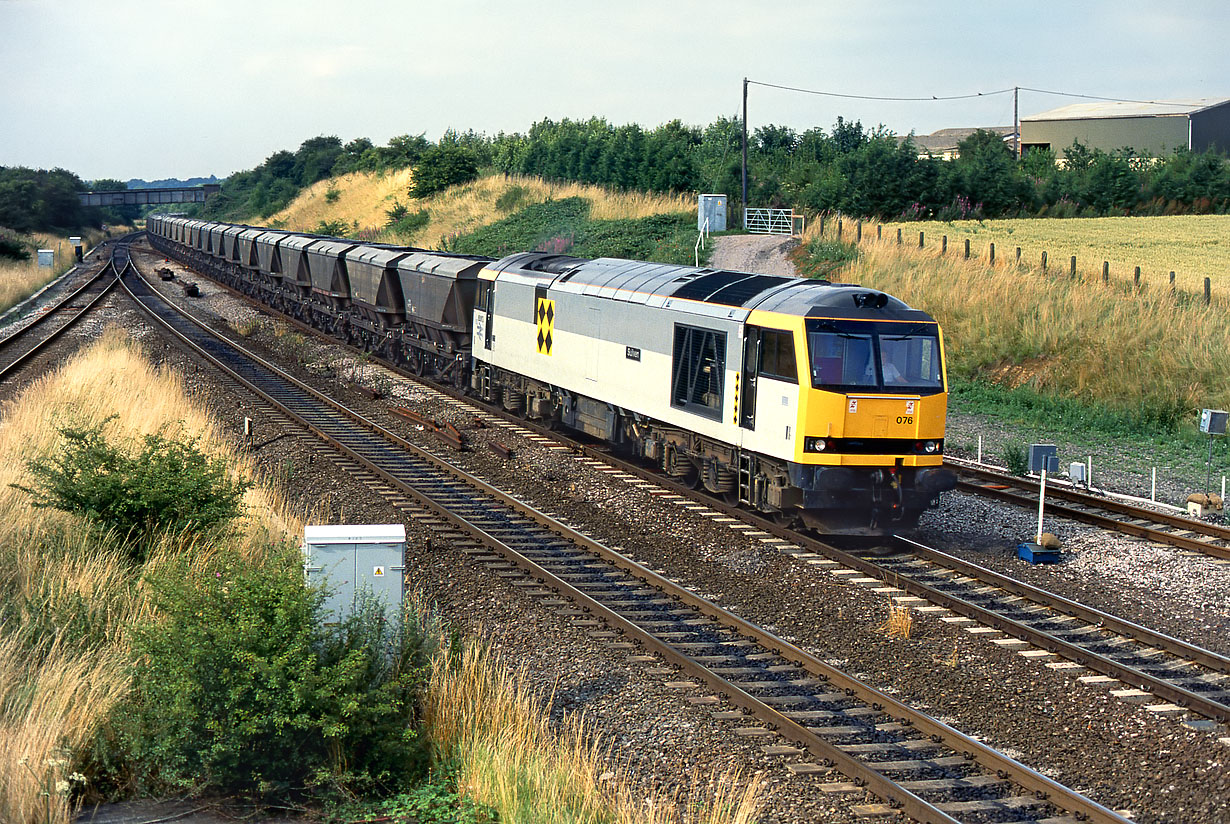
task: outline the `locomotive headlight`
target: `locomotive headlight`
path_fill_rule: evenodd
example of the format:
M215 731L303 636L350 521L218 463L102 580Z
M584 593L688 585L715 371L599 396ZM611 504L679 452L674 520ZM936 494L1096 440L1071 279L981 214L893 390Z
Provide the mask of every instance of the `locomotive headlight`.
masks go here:
M814 437L806 437L804 440L804 452L821 453L832 450L834 443L829 439Z
M924 442L920 442L916 444L916 448L919 452L930 455L931 454L935 454L939 448L939 444L933 440L929 440Z

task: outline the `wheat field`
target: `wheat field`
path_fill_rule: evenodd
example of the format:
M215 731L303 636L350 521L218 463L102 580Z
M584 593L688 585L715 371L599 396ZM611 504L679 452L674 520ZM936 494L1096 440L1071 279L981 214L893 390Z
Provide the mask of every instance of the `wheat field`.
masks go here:
M660 214L691 213L696 209L693 197L614 192L595 186L573 183L552 183L533 177L490 175L424 199L410 198L407 192L413 178L409 169L385 174L358 172L319 182L301 193L287 208L269 218L269 224L296 231L313 231L321 221L340 221L359 230L363 239L439 248L448 236L470 232L503 218L517 209L549 200L579 197L590 202L592 219L640 218ZM414 234L398 234L385 230L387 211L397 203L404 205L412 213L426 209L429 220ZM511 191L513 205L502 210L496 204ZM331 203L325 194L331 190L338 192Z
M1030 266L1039 266L1043 250L1048 253L1048 267L1068 272L1072 255L1076 255L1078 272L1101 277L1103 262L1109 262L1111 280L1132 282L1135 268L1140 265L1142 282L1157 285L1169 284L1169 272L1175 271L1177 286L1190 292L1203 291L1203 278L1211 277L1214 289L1220 288L1230 295L1230 215L1134 216L1130 217L1012 219L977 221L884 222L882 235L895 241L897 229L902 229L904 246L917 248L918 233L923 231L927 247L936 248L947 234L950 254L962 254L965 238L970 240L972 257L987 258L990 244L995 243L997 259L1015 261L1015 248L1022 248L1022 261ZM864 237L874 236L875 224L864 222ZM845 225L852 228L855 221L847 219Z

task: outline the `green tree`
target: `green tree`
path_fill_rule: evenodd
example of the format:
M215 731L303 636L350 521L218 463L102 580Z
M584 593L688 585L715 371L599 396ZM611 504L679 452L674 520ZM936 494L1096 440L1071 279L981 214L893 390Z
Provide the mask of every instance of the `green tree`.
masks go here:
M478 177L477 163L473 152L465 148L454 146L437 146L424 152L415 168L413 184L409 191L410 196L418 198L424 197L452 186L472 181Z

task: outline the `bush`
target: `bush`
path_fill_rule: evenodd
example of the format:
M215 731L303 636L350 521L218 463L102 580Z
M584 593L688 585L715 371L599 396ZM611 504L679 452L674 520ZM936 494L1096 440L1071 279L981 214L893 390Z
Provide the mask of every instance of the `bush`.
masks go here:
M422 209L415 212L403 214L399 219L390 222L387 227L396 234L408 236L416 233L428 225L430 221L430 212L426 209Z
M826 240L819 237L809 242L805 255L793 257L801 274L808 278L827 279L835 272L858 258L859 253L855 244L834 240Z
M0 258L7 258L19 261L24 261L29 260L31 256L21 239L17 236L0 229Z
M464 794L458 789L455 769L446 768L434 772L429 780L407 792L374 804L357 804L338 810L340 814L326 819L332 823L363 821L415 822L419 824L484 824L498 820L497 810Z
M416 732L416 693L426 677L432 650L429 638L415 620L388 620L381 606L367 599L336 626L323 625L323 593L305 586L300 557L289 546L256 566L235 550L222 550L207 559L183 557L169 560L148 575L152 603L160 619L134 631L135 691L114 720L121 754L111 769L114 776L127 775L138 790L161 793L195 789L277 798L385 795L405 789L413 777L426 773L428 745Z
M313 231L314 234L323 235L333 237L344 237L347 232L351 230L351 226L344 220L321 220Z
M144 559L144 539L166 530L200 534L225 525L242 513L242 497L252 483L229 477L225 460L208 457L198 447L198 438L176 441L160 433L145 436L139 449L132 451L108 441L102 432L111 418L91 428L59 428L64 444L60 453L26 463L34 484L33 488L13 485L35 497L35 507L51 508L83 516L102 532L112 531L125 538L138 560Z
M526 199L530 194L530 190L526 187L518 184L514 184L504 191L497 199L495 203L495 207L499 212L508 213L515 211Z
M1007 468L1012 475L1025 476L1028 472L1028 451L1025 445L1019 442L1013 442L1005 445L1003 459Z
M425 150L414 169L414 182L409 191L410 197L423 198L452 186L474 181L478 176L478 167L475 153L469 149L458 146L441 145Z

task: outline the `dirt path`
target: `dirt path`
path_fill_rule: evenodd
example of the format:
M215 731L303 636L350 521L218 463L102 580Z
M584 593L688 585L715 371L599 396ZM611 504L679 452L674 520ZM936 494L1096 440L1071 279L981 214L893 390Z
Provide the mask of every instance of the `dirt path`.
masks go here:
M796 247L799 242L796 238L777 235L730 235L712 238L715 244L710 264L712 268L765 274L798 276L798 272L787 257L788 252Z

